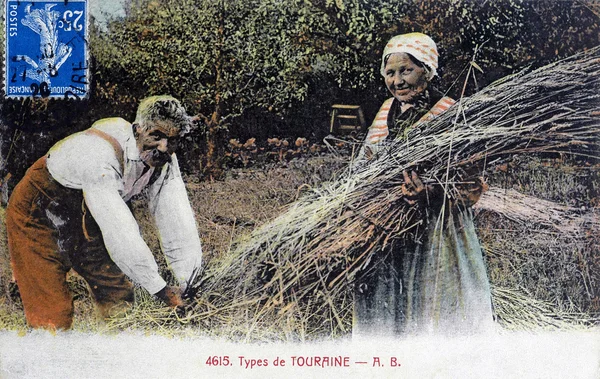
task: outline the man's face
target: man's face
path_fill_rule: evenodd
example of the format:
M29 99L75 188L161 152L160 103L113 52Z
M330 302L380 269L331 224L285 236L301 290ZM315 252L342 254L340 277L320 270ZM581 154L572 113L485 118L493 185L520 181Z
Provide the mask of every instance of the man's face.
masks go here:
M406 53L395 53L390 55L384 69L384 76L386 85L389 90L396 99L402 102L409 103L419 94L423 92L427 87L426 72L423 68L416 65Z
M165 122L156 122L144 128L136 124L135 129L136 144L140 153L140 157L143 162L150 167L161 167L165 164L171 161L171 154L176 150L179 140L179 129L175 128L171 123Z

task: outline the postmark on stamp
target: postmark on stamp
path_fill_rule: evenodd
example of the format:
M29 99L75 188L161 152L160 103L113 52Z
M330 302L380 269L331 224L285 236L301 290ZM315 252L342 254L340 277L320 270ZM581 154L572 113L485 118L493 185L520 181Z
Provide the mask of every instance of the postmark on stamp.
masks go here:
M6 97L11 98L33 97L72 98L78 99L87 97L89 91L88 28L87 0L5 0L5 78L4 89Z

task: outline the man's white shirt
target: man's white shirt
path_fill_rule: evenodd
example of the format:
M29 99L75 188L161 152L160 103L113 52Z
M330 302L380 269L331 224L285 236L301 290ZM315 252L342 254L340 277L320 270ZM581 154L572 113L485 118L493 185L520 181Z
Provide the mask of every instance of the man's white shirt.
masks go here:
M98 121L92 127L113 137L123 149L123 171L113 145L96 134L77 133L65 138L50 149L47 156L48 171L56 181L65 187L82 190L86 204L101 230L106 248L112 259L127 276L154 295L167 284L158 272L158 267L152 253L142 238L137 223L125 202L148 187L149 205L157 227L162 249L179 283L184 287L195 268L199 268L201 263L201 245L194 217L180 172L176 156L172 155L172 161L161 168L152 168L145 165L140 158L131 124L122 118L111 118ZM155 170L161 170L156 180L148 185Z

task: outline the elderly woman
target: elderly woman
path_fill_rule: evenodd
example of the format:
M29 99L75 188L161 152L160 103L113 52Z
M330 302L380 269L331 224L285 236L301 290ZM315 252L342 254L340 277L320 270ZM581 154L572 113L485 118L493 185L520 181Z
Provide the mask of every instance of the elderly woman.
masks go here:
M358 336L380 335L384 336L429 333L471 333L485 330L493 324L490 288L483 256L473 222L472 206L484 190L485 184L474 175L465 175L464 185L457 185L458 192L453 195L446 194L441 185L425 185L415 172L404 172L403 194L407 202L422 210L424 222L420 230L405 234L403 239L394 242L387 251L382 252L382 258L356 281L353 335ZM435 75L438 64L437 46L430 37L420 33L411 33L393 37L384 48L381 70L386 85L393 97L384 102L368 132L362 154L364 159L372 159L373 155L382 152L385 139L405 140L409 130L438 115L452 106L455 102L431 87L430 82Z

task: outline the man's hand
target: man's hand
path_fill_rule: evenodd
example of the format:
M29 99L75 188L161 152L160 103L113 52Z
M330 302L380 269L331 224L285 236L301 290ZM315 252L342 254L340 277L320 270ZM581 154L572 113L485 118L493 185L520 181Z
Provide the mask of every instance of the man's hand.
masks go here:
M166 286L154 295L164 302L167 306L175 308L184 306L184 303L182 299L182 292L179 287L169 286Z

